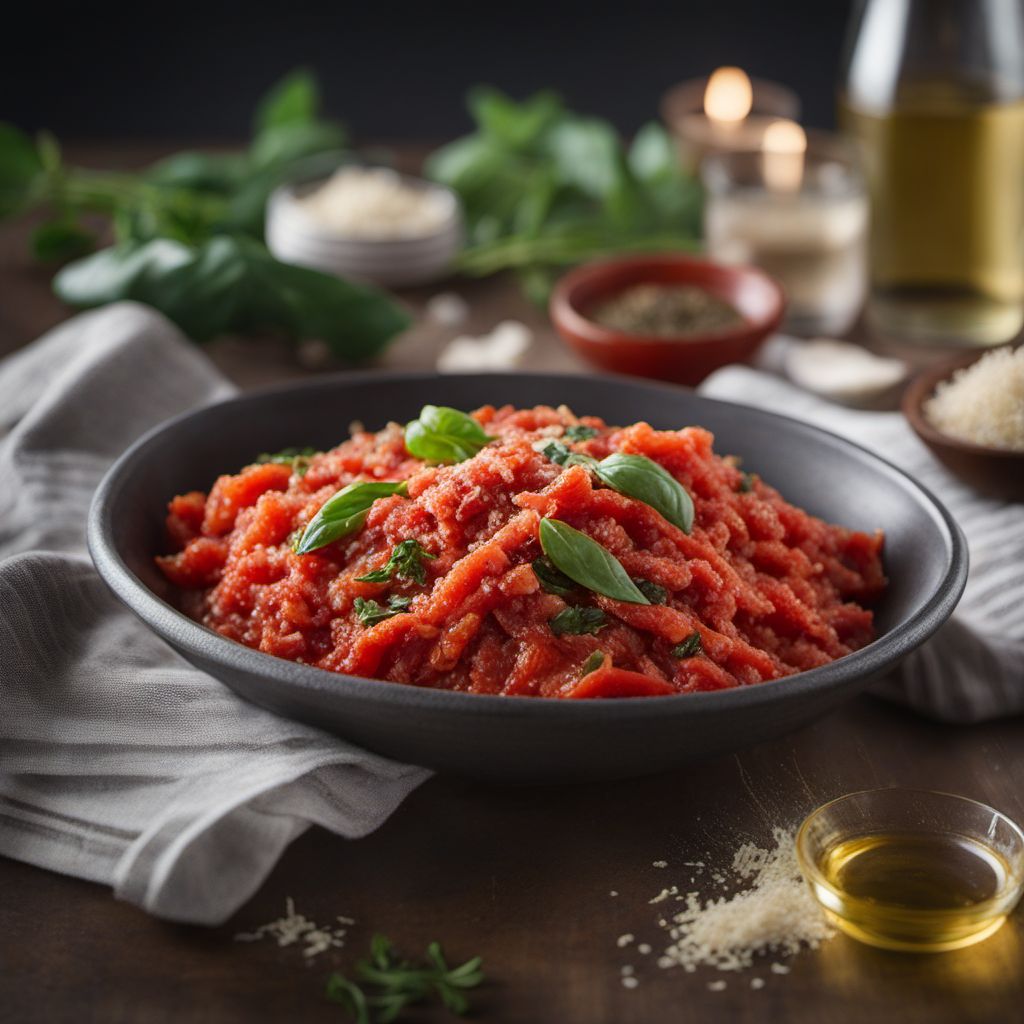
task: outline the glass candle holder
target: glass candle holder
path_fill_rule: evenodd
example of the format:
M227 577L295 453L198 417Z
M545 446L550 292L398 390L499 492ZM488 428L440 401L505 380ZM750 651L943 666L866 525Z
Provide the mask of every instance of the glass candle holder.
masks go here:
M715 75L683 81L669 89L661 99L662 118L677 142L683 166L696 172L705 156L710 153L732 151L756 151L760 149L766 127L779 118L799 120L800 102L796 92L781 84L761 79L748 79L737 69L720 69ZM736 119L721 118L706 110L709 84L724 72L733 72L745 81L749 92L749 108Z
M705 205L705 239L708 255L717 262L755 264L777 279L786 292L788 306L783 328L800 335L842 334L852 326L864 303L866 288L866 244L868 221L868 200L853 149L840 137L823 133L809 133L804 152L740 152L709 154L702 165L702 176L707 194Z

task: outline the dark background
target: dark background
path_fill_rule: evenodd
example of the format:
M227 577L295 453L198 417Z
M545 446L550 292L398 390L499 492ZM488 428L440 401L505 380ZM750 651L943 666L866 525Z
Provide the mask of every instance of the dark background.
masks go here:
M253 101L281 75L299 65L313 69L321 80L328 110L347 122L357 140L442 140L468 129L463 96L470 85L486 81L521 97L541 87L557 88L574 108L610 118L628 133L656 115L659 97L668 85L727 63L792 86L802 97L805 123L825 128L833 123L837 65L850 4L847 0L729 0L664 3L630 0L613 6L579 3L392 3L370 0L312 3L307 0L252 0L248 3L55 4L32 0L7 16L0 72L0 116L30 130L47 127L63 139L137 139L233 141L246 137Z

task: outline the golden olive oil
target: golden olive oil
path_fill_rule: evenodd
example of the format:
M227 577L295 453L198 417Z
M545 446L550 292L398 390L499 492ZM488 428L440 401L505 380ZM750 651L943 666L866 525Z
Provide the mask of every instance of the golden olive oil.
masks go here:
M925 342L993 344L1008 340L1024 325L1024 100L994 102L959 82L904 82L891 110L882 114L859 109L847 99L840 102L840 120L860 149L871 197L870 259L872 292L868 315L881 331Z
M817 866L834 891L818 893L835 924L858 939L877 946L902 950L941 951L968 945L992 934L1005 920L1005 911L995 898L1003 892L1011 869L1000 854L976 839L952 833L912 832L879 832L840 840L826 847Z

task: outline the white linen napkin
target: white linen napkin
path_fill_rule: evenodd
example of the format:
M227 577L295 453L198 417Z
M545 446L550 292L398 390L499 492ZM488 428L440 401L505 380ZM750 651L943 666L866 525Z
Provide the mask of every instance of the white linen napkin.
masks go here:
M708 396L741 402L805 420L877 452L932 490L952 513L967 537L971 564L965 593L952 618L926 644L906 658L874 692L938 719L956 722L973 722L1024 712L1024 505L1005 503L979 497L948 472L930 453L898 412L867 412L845 408L822 400L769 373L735 365L716 372L703 383L699 391ZM774 339L775 356L784 339Z
M85 520L91 495L107 466L141 433L177 412L229 395L233 389L170 323L143 305L121 304L75 318L0 364L0 807L0 854L112 886L116 895L166 919L205 924L219 924L255 892L288 844L314 822L353 839L376 829L429 773L375 756L316 729L278 717L245 702L183 660L114 599L96 574L85 548Z

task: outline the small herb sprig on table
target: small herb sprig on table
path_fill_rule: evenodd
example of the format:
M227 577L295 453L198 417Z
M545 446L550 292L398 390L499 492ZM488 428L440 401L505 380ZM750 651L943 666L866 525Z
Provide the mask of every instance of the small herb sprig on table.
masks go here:
M432 942L428 947L425 959L417 963L403 959L396 953L390 940L378 933L371 941L370 957L355 964L355 981L338 973L332 974L327 984L327 999L344 1006L357 1024L388 1024L395 1021L405 1007L437 999L451 1012L462 1015L470 1008L466 992L478 986L484 981L481 957L475 957L454 968L449 967L438 942Z
M0 220L42 209L50 216L33 234L33 254L46 263L80 257L57 273L52 284L58 297L70 305L87 308L127 299L150 305L171 319L193 340L202 342L224 333L276 332L293 339L321 339L337 357L355 362L373 356L411 320L385 293L310 269L275 260L263 243L264 210L270 193L280 184L327 175L349 156L343 127L320 116L317 85L309 73L294 72L277 85L257 106L252 141L244 153L181 152L138 173L101 171L68 165L56 140L45 132L33 140L11 124L0 122ZM91 254L98 241L109 224L116 244Z

